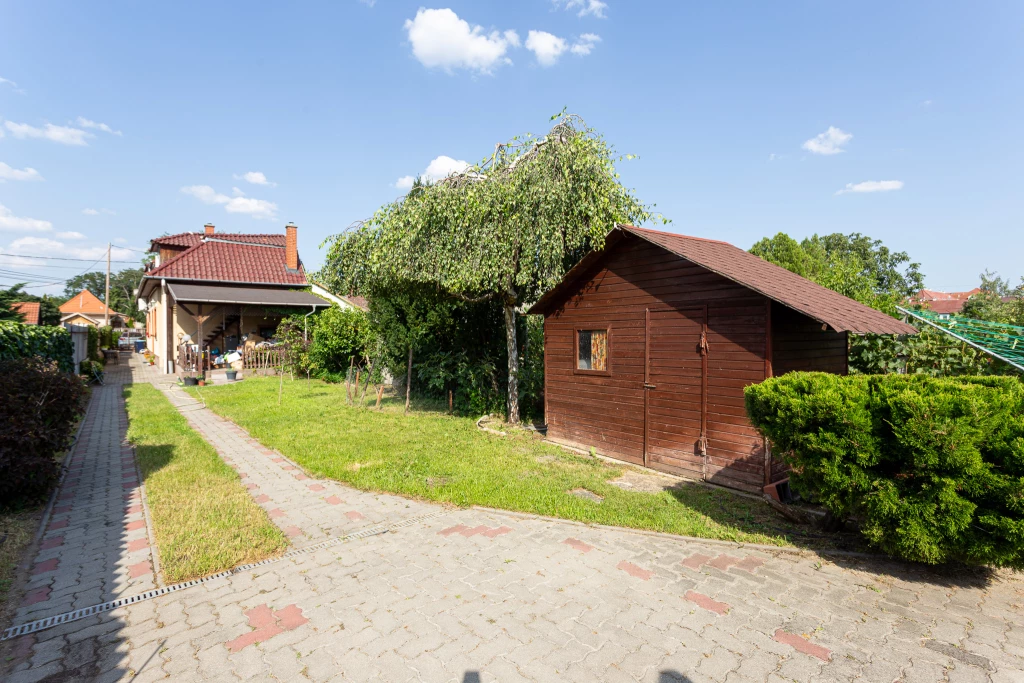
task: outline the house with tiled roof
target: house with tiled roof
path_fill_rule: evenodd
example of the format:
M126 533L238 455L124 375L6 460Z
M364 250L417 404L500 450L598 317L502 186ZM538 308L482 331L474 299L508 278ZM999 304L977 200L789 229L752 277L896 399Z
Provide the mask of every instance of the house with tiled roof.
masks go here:
M38 302L16 302L11 305L14 311L22 316L22 323L30 325L40 325L40 320L41 304Z
M157 358L161 371L173 374L209 366L212 360L236 350L243 352L257 343L273 340L278 325L283 318L294 312L311 313L330 306L331 302L310 292L311 287L297 249L297 227L289 222L283 234L217 233L213 224L205 224L203 232L188 232L154 238L149 245L155 258L144 274L137 294L141 311L145 310L147 347Z
M83 290L69 299L59 307L62 325L83 325L97 327L107 325L117 328L125 327L127 315L109 309L104 302L87 289Z
M955 314L960 313L967 301L972 297L981 293L981 289L977 287L971 290L960 292L945 292L936 290L922 289L913 299L912 303L920 304L924 308L940 314Z

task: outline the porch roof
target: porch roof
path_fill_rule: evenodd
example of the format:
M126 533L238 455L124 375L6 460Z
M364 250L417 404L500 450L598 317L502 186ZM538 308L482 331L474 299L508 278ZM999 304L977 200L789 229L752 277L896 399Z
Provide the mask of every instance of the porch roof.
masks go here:
M231 304L328 308L331 303L306 291L269 288L204 285L168 282L167 286L175 301L198 303Z

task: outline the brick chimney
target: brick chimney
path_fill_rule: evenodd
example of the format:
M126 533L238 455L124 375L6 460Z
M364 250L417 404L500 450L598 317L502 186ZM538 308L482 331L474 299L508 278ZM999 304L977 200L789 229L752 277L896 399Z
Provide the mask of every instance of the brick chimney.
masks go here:
M204 225L205 235L208 236L213 235L215 231L215 227L212 223L208 223Z
M297 237L297 226L293 223L289 222L286 227L286 267L291 271L298 271Z

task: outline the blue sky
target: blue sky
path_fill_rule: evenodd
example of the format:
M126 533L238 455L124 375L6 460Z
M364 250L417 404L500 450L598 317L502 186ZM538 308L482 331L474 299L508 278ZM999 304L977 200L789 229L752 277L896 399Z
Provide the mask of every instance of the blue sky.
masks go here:
M620 167L624 182L673 221L668 230L730 241L746 249L759 238L782 230L798 238L817 232L863 232L920 260L930 288L969 289L986 267L1016 281L1024 273L1022 89L1024 4L1017 2L712 3L609 0L470 0L429 4L392 0L299 3L0 3L0 253L95 258L113 240L116 260L135 260L151 236L200 228L208 220L224 231L280 232L289 220L299 225L300 251L308 267L320 265L320 241L402 193L403 178L482 158L499 142L521 132L544 133L550 115L567 106L605 134L620 152L640 155ZM32 260L0 256L5 272L40 272L39 281L69 277L82 262L57 262L40 271ZM0 286L20 278L0 275Z

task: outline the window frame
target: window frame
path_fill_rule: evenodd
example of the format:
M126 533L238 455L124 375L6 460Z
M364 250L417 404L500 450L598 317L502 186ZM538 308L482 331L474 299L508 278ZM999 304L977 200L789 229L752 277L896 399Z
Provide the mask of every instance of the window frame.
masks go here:
M573 347L573 373L576 375L609 377L612 376L612 336L610 327L590 326L585 327L581 326L574 328ZM584 331L589 332L597 332L604 331L606 335L606 369L600 370L582 369L578 367L579 361L579 334Z

